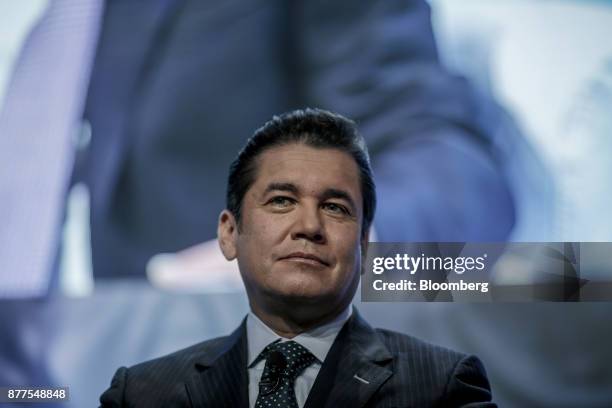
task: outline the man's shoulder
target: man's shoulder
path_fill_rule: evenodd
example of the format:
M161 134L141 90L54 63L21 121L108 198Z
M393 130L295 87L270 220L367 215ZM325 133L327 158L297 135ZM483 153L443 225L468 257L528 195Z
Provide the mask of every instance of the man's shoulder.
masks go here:
M458 366L464 363L482 366L476 357L438 345L433 344L413 336L391 330L371 327L368 322L357 313L349 327L352 334L353 344L361 348L363 353L380 359L393 358L395 367L400 370L408 370L414 373L419 373L433 377L443 377L447 378L456 370Z
M222 336L201 342L160 357L137 364L129 368L130 377L163 376L164 372L172 371L175 378L183 376L179 374L190 374L197 362L205 359L211 354L216 352L225 342L229 336Z
M231 335L207 340L158 358L140 363L128 368L122 367L117 370L111 382L111 386L101 395L100 400L103 407L120 406L155 406L183 406L189 399L187 387L198 371L198 365L213 361L226 347Z
M375 333L385 346L396 362L397 369L420 373L435 377L448 378L454 374L464 366L473 367L475 370L485 372L481 362L476 356L471 355L428 342L413 336L389 330L376 328Z
M477 357L427 342L412 336L384 329L374 329L375 334L385 346L393 359L393 374L387 387L394 387L405 391L410 390L411 400L415 406L457 406L469 402L473 402L475 407L496 407L491 401L490 387L484 367ZM406 396L402 393L402 397L397 396L404 404Z
M128 368L124 367L119 368L112 379L110 388L103 393L100 399L103 407L109 406L124 406L123 404L128 402L135 406L174 406L178 402L184 402L188 400L185 385L196 371L196 362L206 359L207 355L220 347L227 337L219 337L199 343L164 356L138 364Z
M423 354L434 356L452 361L457 361L467 356L466 354L438 345L426 341L410 335L386 329L376 328L375 331L379 338L393 355L400 358L417 357Z

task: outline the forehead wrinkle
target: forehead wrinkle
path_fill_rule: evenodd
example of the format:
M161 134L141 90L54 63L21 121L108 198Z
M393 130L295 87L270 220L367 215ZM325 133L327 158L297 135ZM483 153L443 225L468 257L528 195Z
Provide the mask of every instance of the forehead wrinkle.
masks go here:
M317 164L329 162L318 155L322 152L331 151L340 153L345 155L353 161L355 160L350 154L342 150L331 147L323 147L321 148L302 143L290 143L272 147L260 153L256 159L257 164L261 165L264 160L263 156L276 156L278 151L285 151L287 156L281 159L275 159L273 164L269 164L273 167L277 167L281 166L287 162L299 161ZM291 151L294 148L304 148L311 151L310 153ZM277 149L277 153L273 151Z
M288 182L270 182L264 191L264 195L272 191L285 191L297 194L299 193L299 189L295 184Z

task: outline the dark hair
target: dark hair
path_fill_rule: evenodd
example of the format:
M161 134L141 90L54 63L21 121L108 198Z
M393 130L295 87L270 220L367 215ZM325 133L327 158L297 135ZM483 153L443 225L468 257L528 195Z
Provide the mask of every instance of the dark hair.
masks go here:
M351 155L359 168L360 181L363 200L363 211L362 234L366 233L372 222L374 216L376 204L376 194L367 147L354 122L338 114L320 109L307 108L302 110L297 110L274 117L260 128L256 130L233 162L230 167L226 200L227 208L235 217L239 226L241 218L241 207L245 195L255 181L256 171L255 158L266 150L275 147L293 143L302 143L313 148L328 148L337 149Z

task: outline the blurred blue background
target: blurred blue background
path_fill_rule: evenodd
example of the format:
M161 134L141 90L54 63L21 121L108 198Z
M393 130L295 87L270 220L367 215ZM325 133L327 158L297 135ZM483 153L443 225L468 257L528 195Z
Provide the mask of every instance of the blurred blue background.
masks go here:
M358 3L230 1L112 1L32 0L0 3L0 166L0 248L0 385L69 385L73 407L94 406L117 368L150 359L234 329L249 308L235 264L222 260L214 240L216 219L224 204L225 179L230 161L255 128L276 113L304 106L320 106L355 118L371 149L380 202L373 241L612 241L611 190L612 116L612 9L609 1L529 0L434 0L428 5L420 0ZM545 304L362 303L354 302L372 325L396 330L482 357L498 404L507 407L612 407L612 353L609 347L609 303ZM57 28L90 30L90 43L54 43L58 50L45 66L35 60L33 80L18 80L27 63L24 43L34 44L30 29L44 26L43 35ZM90 67L72 94L47 85L60 82L78 48L83 50L73 66ZM36 218L52 206L44 255L31 248L42 233ZM47 112L75 100L74 113L65 112L66 128L63 132L53 119L33 111ZM586 278L609 280L612 274L608 267L582 270ZM71 146L45 159L46 143ZM29 188L35 181L57 189ZM47 135L31 129L57 129ZM20 105L23 93L32 105ZM40 181L57 173L53 183ZM28 154L35 145L43 152ZM73 18L70 25L57 16Z

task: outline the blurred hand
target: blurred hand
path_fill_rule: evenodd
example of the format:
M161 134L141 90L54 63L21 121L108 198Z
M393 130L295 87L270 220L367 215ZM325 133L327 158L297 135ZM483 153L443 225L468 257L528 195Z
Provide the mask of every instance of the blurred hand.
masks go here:
M152 285L161 289L189 293L236 292L240 292L244 290L236 260L230 262L225 259L219 247L217 238L188 248L180 252L159 254L151 258L147 266L147 276Z

